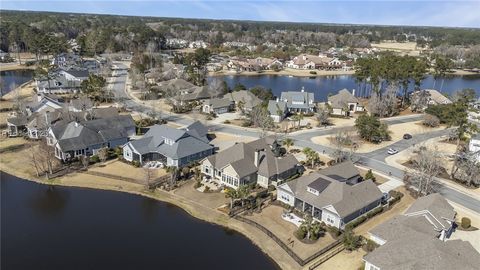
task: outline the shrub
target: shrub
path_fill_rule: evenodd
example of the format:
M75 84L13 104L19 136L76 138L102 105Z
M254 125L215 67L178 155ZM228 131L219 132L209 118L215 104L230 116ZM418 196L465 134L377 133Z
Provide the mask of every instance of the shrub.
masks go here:
M369 218L369 219L375 216L383 211L383 208L382 207L378 207L376 208L371 211L367 213L367 218Z
M371 169L369 169L366 174L365 177L366 180L371 179L374 183L376 180L376 178L373 173Z
M133 166L138 168L139 166L140 168L140 162L136 160L135 159L132 163Z
M463 229L467 229L471 227L471 220L469 218L465 217L464 216L461 220L461 226Z
M376 248L378 247L378 244L377 244L373 241L369 239L367 239L365 245L364 243L364 247L365 251L370 252L371 252Z
M362 236L356 236L352 230L347 230L347 227L345 230L343 241L345 248L346 249L350 251L355 250L362 245L363 240Z
M301 240L302 240L306 237L306 233L301 227L294 232L295 237Z
M331 226L326 226L326 229L329 234L334 238L337 239L339 235L340 237L341 231L335 227Z
M205 186L204 192L209 192L210 191L210 187L209 186Z
M194 184L194 188L196 189L202 186L202 183L199 181L198 181Z
M318 73L315 71L310 71L309 73L313 75L316 75Z
M95 163L96 163L100 162L100 158L96 155L94 155L90 157L90 162Z
M428 114L426 114L423 119L422 124L429 127L436 127L440 125L440 121L438 117L434 115Z

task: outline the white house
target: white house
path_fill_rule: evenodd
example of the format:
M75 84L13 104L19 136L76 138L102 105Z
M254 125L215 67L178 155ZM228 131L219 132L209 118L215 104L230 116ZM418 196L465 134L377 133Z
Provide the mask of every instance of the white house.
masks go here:
M226 113L232 110L234 102L231 100L227 98L212 98L214 99L209 99L204 101L202 108L203 113L212 113L219 114Z
M343 229L345 225L380 205L382 197L382 193L374 183L370 180L365 181L351 185L343 175L344 164L337 167L331 167L329 171L323 174L322 171L318 172L314 172L283 184L277 187L277 199L282 202L303 212L310 214L315 220L326 223L328 225ZM350 167L354 164L348 164Z
M472 154L473 152L476 157L478 162L480 162L480 133L478 133L470 138L468 149Z

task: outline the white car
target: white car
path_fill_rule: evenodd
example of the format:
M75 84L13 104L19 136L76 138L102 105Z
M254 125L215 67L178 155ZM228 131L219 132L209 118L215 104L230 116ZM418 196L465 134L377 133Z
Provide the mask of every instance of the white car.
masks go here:
M391 148L390 149L389 148L387 152L389 155L393 155L399 152L398 151L398 150Z

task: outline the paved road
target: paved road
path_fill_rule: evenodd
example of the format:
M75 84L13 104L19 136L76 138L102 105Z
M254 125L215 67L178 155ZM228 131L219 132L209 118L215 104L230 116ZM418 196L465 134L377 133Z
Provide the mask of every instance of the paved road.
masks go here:
M390 147L402 151L413 145L427 140L433 138L448 134L449 130L441 130L414 136L411 140L402 140L384 148L363 154L355 154L353 159L357 163L381 172L385 174L390 174L399 179L403 179L404 175L403 171L385 163L385 159L388 155L386 150ZM114 94L125 106L128 110L140 112L148 114L152 109L130 98L125 91L127 72L126 66L122 64L116 64L120 68L114 71L114 75L110 82L110 86ZM328 128L321 130L317 130L297 132L289 135L294 141L295 145L303 147L309 147L321 153L329 154L334 150L327 146L316 144L311 141L313 137L331 134L335 133L336 128ZM446 198L452 201L479 213L480 213L480 200L445 185L441 185L440 193ZM255 137L260 138L261 132L255 131L248 129L226 125L217 124L208 126L210 130L219 131L236 135ZM398 117L383 120L390 125L417 121L421 119L422 115L413 115L411 116ZM183 125L187 125L193 122L193 120L179 115L171 114L163 115L164 119Z

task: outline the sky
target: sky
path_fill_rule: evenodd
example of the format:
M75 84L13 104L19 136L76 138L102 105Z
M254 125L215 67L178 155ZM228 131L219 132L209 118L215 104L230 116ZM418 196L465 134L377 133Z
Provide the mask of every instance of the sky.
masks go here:
M480 28L480 0L470 1L425 1L421 0L397 1L345 1L341 0L333 1L312 0L308 1L294 1L280 0L276 1L258 0L254 1L226 0L110 0L97 1L93 0L53 0L49 1L33 0L28 1L20 0L0 0L0 9L86 13L147 16L193 18L224 19L270 21L333 23L396 25L441 26L456 27L471 27Z

